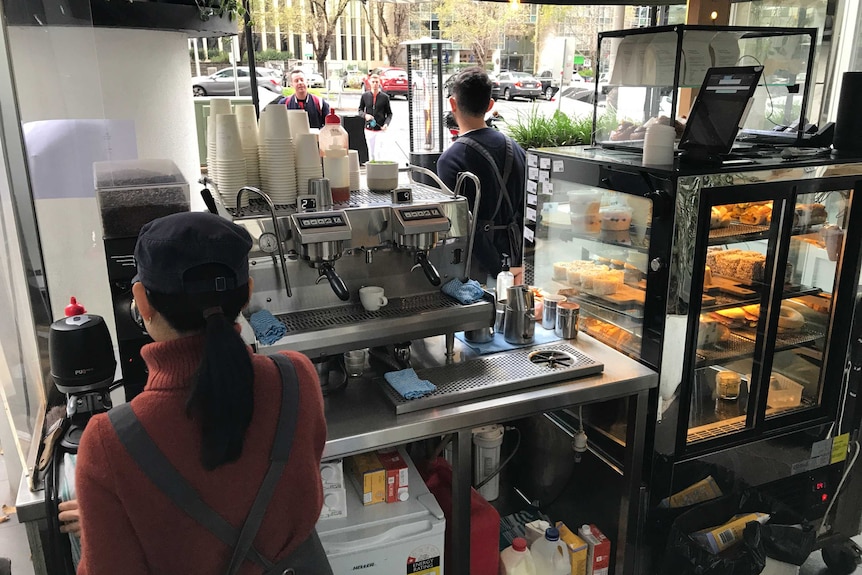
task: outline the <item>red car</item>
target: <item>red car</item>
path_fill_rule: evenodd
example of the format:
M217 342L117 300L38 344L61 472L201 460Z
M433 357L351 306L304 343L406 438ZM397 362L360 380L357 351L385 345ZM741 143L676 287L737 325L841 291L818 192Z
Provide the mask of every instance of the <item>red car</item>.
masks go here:
M381 86L381 90L386 93L391 97L400 96L408 97L409 89L407 73L404 69L392 67L387 68L378 68L371 71L380 76ZM366 91L370 90L369 74L363 78L363 89Z

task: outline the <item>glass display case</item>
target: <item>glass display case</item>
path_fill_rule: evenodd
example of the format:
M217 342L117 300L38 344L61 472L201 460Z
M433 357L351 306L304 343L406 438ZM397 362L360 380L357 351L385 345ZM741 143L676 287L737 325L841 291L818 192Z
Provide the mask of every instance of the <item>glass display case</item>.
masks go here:
M670 493L675 465L745 445L834 422L844 396L841 384L859 268L862 202L855 201L862 164L848 160L786 162L779 157L759 159L747 167L644 167L638 153L592 147L538 149L528 152L527 208L525 263L528 282L547 292L559 294L581 306L580 330L660 370L661 385L651 408L656 412L651 431L655 501ZM613 461L621 461L625 435L624 411L618 401L583 408L591 445ZM748 481L758 485L791 475L792 463L771 466Z
M678 129L677 138L681 135L682 126L678 120L685 119L709 67L764 66L763 75L755 91L740 137L752 139L772 137L789 126L793 137L802 138L802 133L793 130L807 114L817 31L813 28L786 28L677 25L671 26L604 32L598 34L599 73L608 79L606 83L596 83L594 99L594 143L605 146L642 147L646 128L656 122L670 124L672 119Z

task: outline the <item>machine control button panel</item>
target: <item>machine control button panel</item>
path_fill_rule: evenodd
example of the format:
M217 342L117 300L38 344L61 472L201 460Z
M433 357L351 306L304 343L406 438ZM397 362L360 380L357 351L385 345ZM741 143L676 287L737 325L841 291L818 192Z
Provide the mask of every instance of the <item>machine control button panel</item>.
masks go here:
M344 227L348 227L346 219L343 213L317 213L309 215L298 215L294 216L299 228L303 230L310 230L322 228Z
M395 233L402 235L407 235L423 233L445 232L449 230L450 222L443 210L438 204L428 204L424 205L395 206L391 208L395 216L393 223Z

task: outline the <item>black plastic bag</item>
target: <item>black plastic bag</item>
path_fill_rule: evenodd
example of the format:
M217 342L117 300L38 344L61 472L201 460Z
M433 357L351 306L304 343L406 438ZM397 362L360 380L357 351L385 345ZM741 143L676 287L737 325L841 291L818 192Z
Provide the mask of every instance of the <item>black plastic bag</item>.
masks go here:
M801 566L815 549L817 542L817 536L815 528L811 524L791 525L782 525L771 522L762 526L765 551L769 557L786 563Z
M718 554L713 554L696 542L690 535L694 532L726 523L732 516L742 513L762 512L771 514L771 522L788 524L799 523L802 519L786 506L778 501L763 496L755 490L747 490L740 493L729 495L693 506L673 522L659 573L670 575L757 575L764 569L766 558L766 545L764 539L763 526L757 523L750 524L746 527L742 541ZM774 529L771 536L775 537L780 534Z

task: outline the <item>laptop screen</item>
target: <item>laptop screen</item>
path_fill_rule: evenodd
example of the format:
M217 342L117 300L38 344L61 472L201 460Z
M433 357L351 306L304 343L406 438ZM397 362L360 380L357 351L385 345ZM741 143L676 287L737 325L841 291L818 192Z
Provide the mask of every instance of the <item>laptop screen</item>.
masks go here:
M680 150L713 155L726 154L730 152L738 132L745 119L753 95L763 70L761 66L746 67L710 68L707 72L688 119L679 146Z

